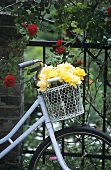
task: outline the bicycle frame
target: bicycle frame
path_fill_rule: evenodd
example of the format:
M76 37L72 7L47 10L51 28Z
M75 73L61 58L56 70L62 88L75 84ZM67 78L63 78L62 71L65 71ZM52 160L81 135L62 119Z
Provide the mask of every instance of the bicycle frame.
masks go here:
M70 170L67 166L64 160L60 151L60 149L55 137L54 132L54 130L48 114L43 97L41 96L43 95L38 95L38 98L37 99L29 109L20 120L10 132L10 133L5 136L4 138L0 139L0 144L2 144L6 142L7 141L11 142L10 143L10 145L0 153L0 159L2 158L8 153L25 138L34 130L44 122L45 122L47 130L48 130L50 138L51 138L52 144L56 155L58 159L58 161L63 169L66 170ZM28 129L20 136L14 141L12 141L11 137L16 133L19 128L23 125L26 120L33 112L37 107L39 105L40 105L42 110L43 116Z

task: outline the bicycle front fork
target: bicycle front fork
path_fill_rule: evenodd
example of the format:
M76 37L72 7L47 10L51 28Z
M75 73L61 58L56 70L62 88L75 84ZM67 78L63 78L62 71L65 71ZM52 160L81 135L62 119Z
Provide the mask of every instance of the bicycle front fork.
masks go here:
M54 134L54 132L52 124L49 122L45 124L47 125L46 126L49 133L50 138L52 142L53 147L56 155L58 159L59 164L60 164L63 169L64 170L70 170L72 169L68 168L67 164L65 162L60 150L58 143Z
M42 96L37 97L40 99L40 103L43 114L45 118L45 122L47 130L48 130L51 141L56 155L58 159L59 164L60 164L63 169L64 170L72 170L70 169L69 169L64 160L62 155L57 141L55 136L53 127L50 121L50 120L46 107L44 100Z

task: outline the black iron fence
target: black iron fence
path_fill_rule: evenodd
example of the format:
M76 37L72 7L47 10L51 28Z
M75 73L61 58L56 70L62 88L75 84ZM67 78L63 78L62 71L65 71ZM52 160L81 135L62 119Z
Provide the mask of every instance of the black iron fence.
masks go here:
M84 109L85 109L85 113L74 122L74 124L78 124L78 121L82 126L87 125L92 126L99 129L108 134L111 135L111 104L110 106L111 98L111 46L102 46L99 44L83 43L78 43L80 42L72 44L70 43L66 45L69 46L73 49L74 49L73 54L75 58L76 56L78 60L82 60L84 62L83 63L82 67L86 70L87 74L82 86L83 88L82 93ZM47 49L51 48L55 45L56 41L30 41L28 45L29 46L42 47L43 49L43 62L46 63L47 61ZM107 159L111 160L111 155L105 157L105 147L103 143L102 152L102 158L104 158L102 162L102 170L103 168L104 170L106 158ZM43 141L45 138L45 128L43 124ZM68 125L66 125L65 121L62 121L62 128L63 128ZM24 153L33 153L33 151L26 151L25 149ZM84 141L83 139L82 147L84 148ZM45 155L44 157L44 162L45 160ZM96 158L96 154L95 152L95 156Z

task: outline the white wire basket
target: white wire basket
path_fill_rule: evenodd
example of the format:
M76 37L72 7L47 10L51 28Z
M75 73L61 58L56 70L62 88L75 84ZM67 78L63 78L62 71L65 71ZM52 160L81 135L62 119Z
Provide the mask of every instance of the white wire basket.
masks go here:
M51 120L53 122L61 120L69 119L70 118L75 117L85 112L83 107L82 100L81 96L80 89L79 87L75 88L73 87L75 86L70 86L69 84L65 84L63 85L51 88L49 88L45 91L42 93L46 106L48 112Z

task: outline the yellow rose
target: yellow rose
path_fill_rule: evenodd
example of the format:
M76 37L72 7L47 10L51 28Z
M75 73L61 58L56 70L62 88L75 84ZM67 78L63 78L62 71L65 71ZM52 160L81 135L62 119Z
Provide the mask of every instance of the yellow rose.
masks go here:
M58 76L59 76L63 73L67 71L63 68L61 67L59 67L58 69L57 67Z
M82 83L80 79L81 78L75 75L73 75L71 80L70 80L69 84L75 87L77 87L77 85L80 85Z
M50 69L48 73L47 71L47 77L46 75L47 79L49 78L53 78L58 76L58 71L56 69L52 69L51 71Z
M59 73L59 76L66 82L70 82L70 80L71 80L73 75L71 73L64 71L63 71Z
M48 83L46 79L40 79L42 80L38 81L37 85L39 88L40 86L39 91L43 91L47 89L46 88L51 84L49 83Z
M46 75L46 79L53 78L58 76L58 72L57 69L52 66L47 66L49 67L43 68L43 69L41 73L41 74L45 74Z
M80 77L81 80L84 80L84 78L83 78L86 74L84 70L85 69L82 69L78 67L76 67L74 71L73 69L73 74L74 74Z
M43 92L44 91L48 88L46 87L41 87L37 90Z
M62 68L68 71L69 70L74 67L69 63L65 62L65 63L58 65L57 68L62 69Z
M42 71L40 72L43 73L44 73L44 74L48 72L49 70L53 69L53 66L46 66L48 67L43 67Z
M82 69L78 67L74 68L71 64L66 62L67 63L60 64L56 67L51 66L45 67L42 69L40 76L39 74L39 80L40 80L37 85L37 86L41 87L39 89L39 91L43 91L47 89L46 88L50 86L51 83L48 83L47 80L48 79L52 78L59 77L62 79L58 81L62 82L63 81L70 84L72 86L77 87L77 85L81 84L81 83L84 78L83 78L86 74L84 70L85 69Z
M40 79L46 79L46 74L42 74L42 73L37 77Z

